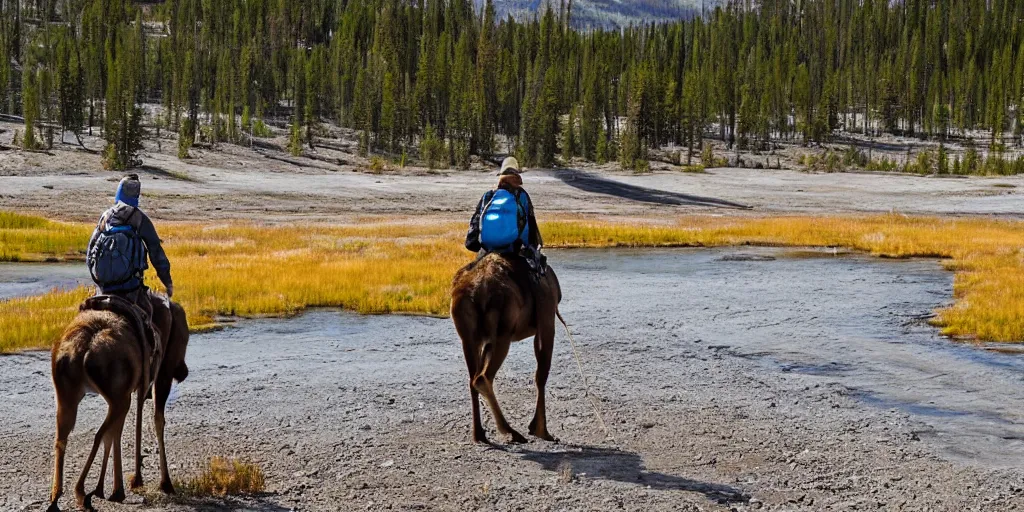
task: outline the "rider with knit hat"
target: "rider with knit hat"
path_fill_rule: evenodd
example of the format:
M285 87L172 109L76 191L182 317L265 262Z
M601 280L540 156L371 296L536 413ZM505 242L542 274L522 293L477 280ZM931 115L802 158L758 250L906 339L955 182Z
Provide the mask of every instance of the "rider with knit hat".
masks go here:
M153 312L143 274L151 261L160 280L166 288L168 299L174 292L170 271L170 264L162 248L160 239L151 220L139 207L141 184L136 174L129 174L120 181L115 197L115 204L101 215L88 246L86 261L93 279L97 285L99 294L119 296L139 306L151 318Z

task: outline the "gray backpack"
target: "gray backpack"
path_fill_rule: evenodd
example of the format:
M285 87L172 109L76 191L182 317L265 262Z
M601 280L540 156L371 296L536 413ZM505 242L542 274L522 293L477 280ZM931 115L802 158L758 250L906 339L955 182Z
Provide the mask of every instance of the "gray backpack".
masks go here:
M132 279L141 275L145 268L145 246L138 234L137 228L129 224L110 227L108 218L104 217L101 221L101 231L98 235L91 251L87 256L87 262L93 281L102 288L116 286L126 283Z

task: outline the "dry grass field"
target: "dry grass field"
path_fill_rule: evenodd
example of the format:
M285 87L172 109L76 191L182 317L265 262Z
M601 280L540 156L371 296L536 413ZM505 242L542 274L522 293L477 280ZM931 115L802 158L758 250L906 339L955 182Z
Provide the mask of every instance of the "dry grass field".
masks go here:
M440 315L447 314L449 282L454 271L473 257L461 247L463 226L448 222L433 223L400 219L374 219L355 225L310 224L290 225L233 222L201 226L162 222L158 227L171 263L179 300L188 312L193 330L215 327L218 316L258 317L294 314L308 307L339 307L367 314L396 313ZM806 247L842 247L888 258L943 257L945 266L956 273L954 305L938 311L933 323L951 337L989 341L1018 342L1024 338L1024 224L1014 221L917 217L888 214L872 216L731 218L703 216L682 217L671 224L650 225L577 219L545 223L542 228L550 247L650 247L760 245ZM78 288L0 302L0 353L46 347L58 336L90 289ZM50 259L80 259L92 226L0 212L0 258L9 261L44 261Z

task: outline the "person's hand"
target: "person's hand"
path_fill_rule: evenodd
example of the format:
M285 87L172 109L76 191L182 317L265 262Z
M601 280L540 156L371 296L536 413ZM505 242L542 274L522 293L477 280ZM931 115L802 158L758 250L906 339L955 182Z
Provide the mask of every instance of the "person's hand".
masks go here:
M173 296L173 289L174 291L173 284L171 284L166 286L166 294L168 298L172 298Z

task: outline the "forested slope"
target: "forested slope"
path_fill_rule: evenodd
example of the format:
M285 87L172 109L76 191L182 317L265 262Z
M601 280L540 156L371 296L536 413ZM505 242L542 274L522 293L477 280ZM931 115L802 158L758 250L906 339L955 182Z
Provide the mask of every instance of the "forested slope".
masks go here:
M618 158L627 168L645 159L646 149L672 143L694 148L708 132L744 147L763 147L770 139L825 141L839 130L918 134L939 138L980 130L996 139L1021 135L1020 107L1024 86L1024 1L961 2L950 0L765 0L755 9L735 2L700 17L615 30L572 28L565 15L552 8L537 16L513 21L501 16L490 0L478 11L470 0L220 0L174 0L141 6L126 0L0 2L0 45L7 58L0 60L0 111L26 119L18 143L30 148L48 142L55 124L74 132L101 129L108 144L106 160L113 169L132 165L144 123L178 132L181 157L198 138L211 143L238 142L260 128L259 118L289 116L294 152L318 133L318 125L328 121L360 130L364 152L414 152L458 166L468 165L469 155L511 150L533 166L550 165L560 156L604 160ZM147 102L163 108L142 110Z

